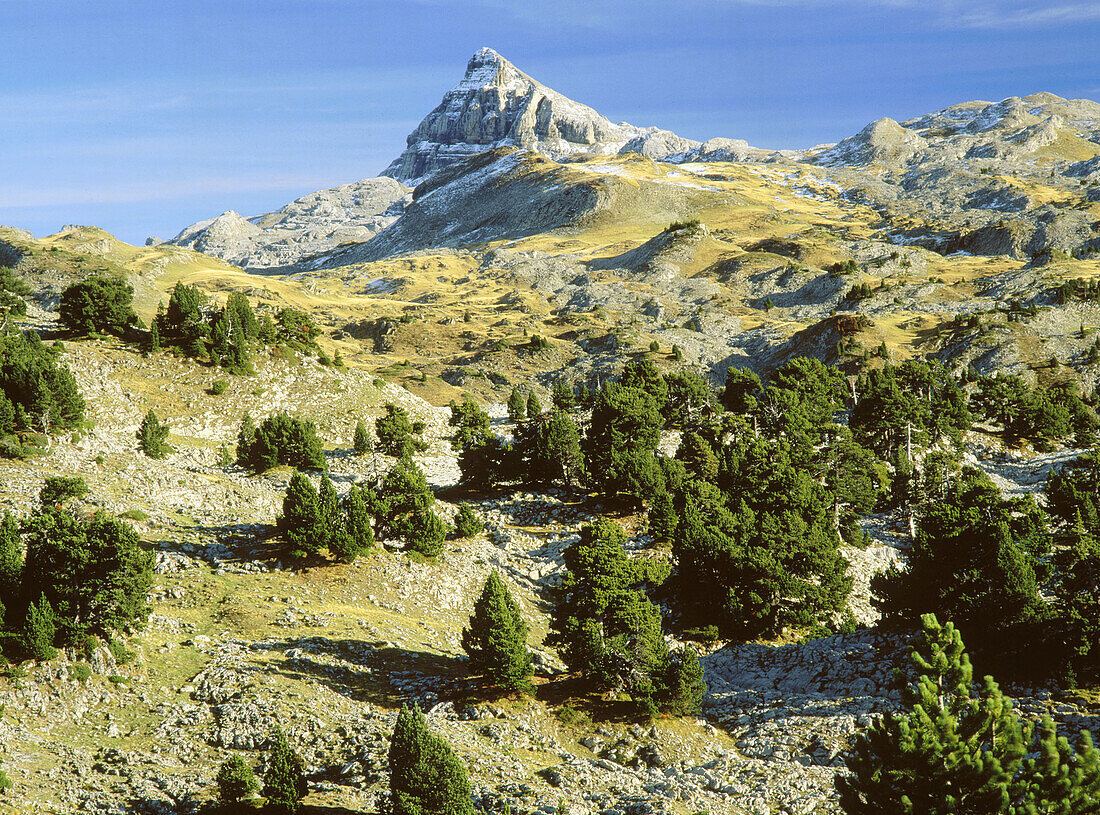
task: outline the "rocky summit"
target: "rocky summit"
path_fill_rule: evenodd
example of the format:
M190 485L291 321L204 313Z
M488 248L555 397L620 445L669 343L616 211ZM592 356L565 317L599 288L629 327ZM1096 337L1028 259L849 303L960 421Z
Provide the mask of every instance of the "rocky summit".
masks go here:
M261 798L312 813L382 813L419 789L394 744L422 711L439 784L454 812L590 815L826 815L856 811L844 784L871 786L857 754L889 762L889 738L861 741L884 716L906 713L921 670L909 654L939 636L956 703L934 726L964 718L971 692L1002 727L1036 726L1019 756L963 727L967 747L944 761L931 737L926 768L966 767L932 792L981 777L1021 811L1038 811L1031 758L1091 767L1084 729L1100 737L1100 662L1096 661L1100 459L1100 104L1039 93L997 102L966 102L903 121L882 117L837 143L790 151L757 148L731 134L701 141L612 121L544 86L486 47L382 175L316 192L260 216L228 211L138 248L91 226L68 226L53 236L0 227L0 548L0 813L179 813L259 811ZM928 611L957 624L978 672L995 674L1014 706L967 674L951 633L920 619ZM930 793L921 770L875 774L911 785L882 799ZM1068 813L1100 812L1081 771ZM1067 741L1040 743L1046 716Z

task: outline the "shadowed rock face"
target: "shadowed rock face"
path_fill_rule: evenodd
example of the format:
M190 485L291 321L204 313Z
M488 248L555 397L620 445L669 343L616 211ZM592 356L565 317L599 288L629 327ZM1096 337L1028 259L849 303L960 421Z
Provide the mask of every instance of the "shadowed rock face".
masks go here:
M463 80L446 94L441 102L407 138L408 148L382 173L411 185L471 155L501 146L524 147L556 159L579 153L616 153L630 140L650 132L627 124L614 124L591 108L573 101L535 81L490 48L482 48L470 59Z

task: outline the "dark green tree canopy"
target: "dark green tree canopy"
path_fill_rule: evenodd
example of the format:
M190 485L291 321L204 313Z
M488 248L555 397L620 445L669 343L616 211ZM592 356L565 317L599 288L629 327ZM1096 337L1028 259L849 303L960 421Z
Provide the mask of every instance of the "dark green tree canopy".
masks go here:
M1100 811L1100 758L1087 731L1083 731L1077 751L1063 738L1058 738L1053 722L1044 716L1033 739L1033 726L1024 723L990 676L986 676L979 691L959 633L950 622L941 627L933 614L922 617L924 631L911 658L919 675L906 694L907 709L878 719L867 730L857 736L852 754L846 759L848 774L835 777L841 805L846 815L958 815L1034 815L1040 813L1087 815ZM1030 750L1037 757L1024 760Z
M243 419L237 441L237 462L242 466L247 467L258 473L282 464L305 469L323 469L325 465L324 450L315 425L312 421L292 417L285 413L280 413L266 419L256 429L247 413Z
M375 518L375 531L381 539L403 539L410 549L429 557L441 554L447 533L447 527L434 511L435 499L422 470L407 456L398 460L374 491L372 512Z
M92 276L80 282L72 284L62 292L59 304L59 315L62 322L71 329L82 334L111 334L121 337L129 327L137 323L138 319L132 308L134 288L121 277L109 276Z
M76 382L68 367L58 362L61 352L58 346L46 346L34 331L23 333L0 334L0 388L6 401L12 406L12 429L51 432L74 427L84 420L84 401ZM0 425L0 434L6 429Z
M1010 674L1029 667L1050 670L1055 664L1048 659L1035 659L1039 647L1041 627L1049 612L1039 596L1036 569L1049 544L1042 515L1032 498L1004 499L995 485L982 472L967 467L951 484L944 500L927 506L918 522L918 533L907 559L907 570L888 570L872 580L873 602L882 611L886 624L912 626L926 613L965 621L965 632L980 663Z
M302 800L308 791L308 787L301 759L291 747L283 730L278 725L272 735L268 752L267 771L264 778L262 793L269 808L292 815L300 809Z
M153 581L152 554L141 547L137 534L129 524L98 511L89 521L81 521L63 508L45 507L30 516L25 522L27 553L22 579L23 595L29 598L44 595L56 613L59 627L67 638L83 631L102 633L121 630L128 624L144 622L149 613L146 596Z
M173 449L165 442L169 432L168 426L160 422L153 409L150 409L145 416L136 436L139 442L139 447L146 456L157 459L165 458Z
M597 393L593 404L590 429L584 444L586 468L595 486L607 496L624 495L635 502L640 502L661 491L663 485L655 454L663 421L655 400L647 391L612 383Z
M386 414L377 418L375 425L376 434L381 451L388 455L399 458L427 450L427 444L419 437L424 431L423 422L411 422L407 412L403 407L390 403L385 404Z
M388 757L390 771L391 815L474 815L470 786L465 767L444 739L429 732L423 715L415 705L411 710L403 706L397 717Z
M531 691L531 662L527 646L528 626L523 617L519 606L496 570L492 570L476 603L468 627L463 629L462 645L468 656L472 672L483 676L493 684L507 691Z

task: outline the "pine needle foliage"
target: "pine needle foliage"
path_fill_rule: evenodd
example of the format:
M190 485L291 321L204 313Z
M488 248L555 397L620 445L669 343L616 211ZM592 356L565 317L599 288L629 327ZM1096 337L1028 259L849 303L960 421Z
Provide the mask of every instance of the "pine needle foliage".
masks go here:
M490 574L476 603L469 627L462 630L462 646L468 655L472 672L483 676L493 684L507 691L528 692L532 690L530 678L532 672L527 643L529 628L522 615L521 609L495 568Z
M267 759L267 769L261 794L266 799L267 807L277 812L296 814L301 805L301 800L306 794L308 788L301 759L291 747L283 730L277 726L272 736Z
M58 657L58 651L52 646L57 630L55 614L47 599L42 595L28 607L25 618L22 637L24 649L29 657L37 661L47 661Z
M137 437L141 451L150 458L161 459L166 457L173 450L165 441L169 431L168 426L160 422L153 409L149 409L137 433Z
M235 753L220 766L216 779L221 801L226 804L236 804L251 797L259 791L259 784L252 768L243 757Z
M389 753L391 808L392 815L473 815L470 785L465 767L445 740L429 732L423 714L415 705L411 710L404 706L399 712L392 739Z
M919 676L908 690L906 711L877 719L866 732L859 734L847 763L848 772L835 778L842 808L847 815L1036 815L1043 813L1083 815L1100 811L1100 758L1086 731L1076 752L1064 738L1059 739L1052 721L1042 720L1035 745L1032 725L1022 721L990 675L977 688L960 634L949 621L941 627L934 614L922 616L923 635L911 657ZM1038 756L1024 760L1030 750Z

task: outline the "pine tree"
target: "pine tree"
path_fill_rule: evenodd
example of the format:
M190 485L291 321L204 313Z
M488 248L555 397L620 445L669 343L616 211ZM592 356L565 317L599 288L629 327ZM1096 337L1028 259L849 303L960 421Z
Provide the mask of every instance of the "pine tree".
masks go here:
M1100 673L1100 648L1096 645L1100 636L1100 544L1085 528L1078 512L1074 524L1067 532L1053 559L1052 592L1056 599L1055 608L1059 627L1070 652L1068 656L1069 667L1083 679L1091 680Z
M301 759L289 745L285 733L277 725L272 735L267 758L267 769L261 794L266 800L267 806L281 812L296 813L300 807L301 800L306 794L308 788Z
M375 425L376 435L380 449L387 455L399 458L427 450L427 444L417 437L423 430L423 424L419 422L410 422L406 409L391 403L386 403L386 416L377 417Z
M675 716L688 716L698 714L701 709L702 700L707 688L705 681L703 668L695 651L685 647L671 654L659 684L657 707L663 712Z
M415 705L412 710L402 706L397 719L389 753L391 804L392 815L473 815L470 786L465 767L443 739L429 732L423 715Z
M652 712L656 683L668 660L667 648L663 639L660 610L637 588L646 577L641 563L629 560L624 549L625 533L616 522L603 518L581 530L580 539L565 551L564 558L568 571L558 591L551 617L551 631L546 641L560 650L563 659L570 670L582 672L605 688L625 691L646 710Z
M469 627L463 629L462 646L468 655L472 672L482 675L495 685L507 691L528 692L532 689L530 681L531 665L527 644L528 627L517 603L495 569L489 576L476 603Z
M168 426L161 424L153 409L149 409L137 434L140 449L150 458L165 458L173 449L165 443L169 430Z
M29 657L37 661L47 661L56 658L58 653L53 644L57 628L55 614L45 596L41 595L37 601L31 603L26 612L22 635L22 643Z
M344 562L351 562L362 553L373 547L375 542L366 492L366 488L353 484L344 500L343 509L344 515L342 527L333 534L329 542L329 548L334 557Z
M422 471L411 458L406 456L401 458L385 476L379 488L375 514L376 530L381 538L398 538L406 541L408 548L428 557L436 556L442 551L447 532L446 526L434 511L434 496Z
M354 431L353 447L356 453L362 456L371 450L371 442L369 434L365 426L361 420L358 420Z
M1049 716L1044 715L1039 723L1038 756L1026 761L1015 785L1011 815L1093 815L1100 811L1100 753L1095 749L1089 730L1082 731L1079 746L1075 752L1066 738L1057 736L1056 726Z
M238 754L234 754L220 766L216 779L221 801L226 804L236 804L252 796L259 791L259 785L252 768L243 757Z
M573 388L563 381L559 381L554 384L552 391L552 404L555 409L570 413L576 411L578 406L575 394Z
M236 462L243 467L252 467L252 448L256 441L257 429L249 413L247 411L243 416L238 431L236 449Z
M526 410L526 419L531 420L537 418L542 414L542 406L537 396L534 391L530 391L527 400L525 408Z
M56 615L59 629L68 636L88 631L99 633L122 630L128 625L144 621L150 613L146 598L153 581L153 554L142 546L136 532L130 525L99 511L88 521L62 508L44 506L24 520L27 543L27 553L21 581L25 598L34 598L44 593Z
M324 523L320 497L309 478L296 469L290 480L283 502L282 513L276 520L277 529L293 555L299 557L318 553L326 542L328 529Z
M925 508L920 518L918 533L908 556L906 570L891 569L872 578L873 600L888 625L913 625L926 611L946 618L957 617L970 642L971 652L983 667L1018 676L1025 670L1040 671L1057 667L1049 652L1054 645L1041 634L1051 612L1039 595L1036 567L1047 543L1042 514L1030 496L1023 499L1006 499L984 473L965 467L949 488L945 498Z
M519 390L518 387L514 387L507 401L507 408L509 421L513 423L518 423L525 420L527 404Z
M678 518L670 494L666 491L662 491L654 497L648 511L648 524L649 530L659 541L668 541L672 539L678 526Z
M1003 696L992 677L987 676L977 696L972 688L973 672L959 633L950 622L941 627L934 615L923 615L924 635L911 657L919 673L915 687L908 689L908 711L877 719L866 732L857 737L852 754L846 761L850 775L836 778L841 805L846 815L894 815L899 812L926 815L1003 815L1012 800L1013 780L1023 763L1031 733L1012 710L1012 701Z
M23 556L18 522L10 513L5 512L3 518L0 522L0 627L4 623L5 613L3 606L3 601L17 596L23 568Z
M455 519L456 534L460 537L464 538L468 538L481 533L484 528L484 524L481 519L475 512L469 504L461 501Z
M520 393L518 387L513 387L508 397L508 421L517 423L527 418L527 399Z

